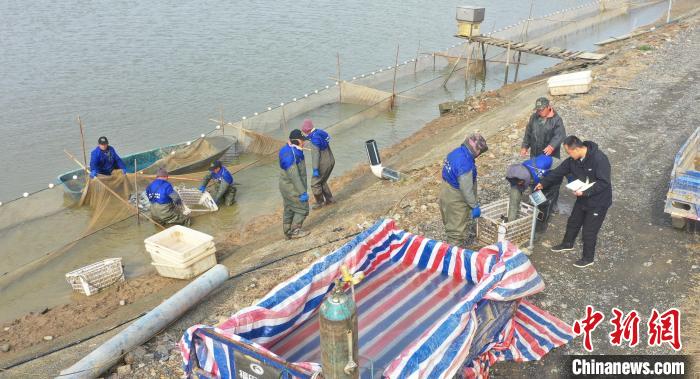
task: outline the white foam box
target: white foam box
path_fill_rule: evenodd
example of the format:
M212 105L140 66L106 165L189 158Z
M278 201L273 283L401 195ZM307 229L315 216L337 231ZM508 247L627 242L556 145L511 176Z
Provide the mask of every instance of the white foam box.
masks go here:
M458 6L456 10L456 19L459 21L463 21L473 23L479 23L483 22L485 15L485 7L469 6Z
M585 93L590 91L592 84L592 77L590 69L585 71L582 71L573 73L554 76L549 78L547 82L550 94L554 96Z
M152 236L144 240L145 247L149 253L154 251L174 262L185 262L197 256L201 256L202 254L213 246L213 236L179 225L175 225Z

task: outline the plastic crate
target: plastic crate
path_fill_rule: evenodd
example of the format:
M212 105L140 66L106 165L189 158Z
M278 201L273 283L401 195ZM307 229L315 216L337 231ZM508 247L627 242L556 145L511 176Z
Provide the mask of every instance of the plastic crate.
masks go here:
M208 255L203 255L193 262L186 266L161 263L152 262L151 264L155 267L159 275L172 278L181 279L191 279L209 269L217 264L216 255L213 253Z
M521 244L528 241L531 234L532 226L533 206L524 202L521 202L518 216L516 220L509 222L504 222L507 218L509 203L509 199L503 199L481 207L481 217L477 219L477 241L482 244L489 245L497 242L499 238L499 227L505 228L505 232L504 239L516 244Z
M202 193L199 189L176 187L175 189L182 201L187 214L191 212L211 212L218 211L218 207L212 196L207 192Z
M150 250L149 252L153 263L170 265L180 267L186 267L191 265L198 260L203 256L207 256L213 254L215 254L216 250L213 242L206 250L202 251L198 254L191 257L186 260L181 260L173 258L171 255L165 254L157 250Z
M113 284L124 280L124 276L122 264L122 258L110 258L89 265L70 272L66 274L66 278L74 291L90 296Z
M146 250L150 252L155 251L161 254L169 257L171 261L178 262L185 262L196 256L198 256L211 247L213 243L213 236L179 225L175 225L152 236L144 240Z

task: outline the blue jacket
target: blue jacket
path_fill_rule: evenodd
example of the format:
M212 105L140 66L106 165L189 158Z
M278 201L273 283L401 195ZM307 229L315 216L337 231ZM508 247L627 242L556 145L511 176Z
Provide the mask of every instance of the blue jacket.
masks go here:
M460 176L467 174L472 171L472 179L475 183L477 176L477 169L474 158L468 148L463 145L461 145L446 156L442 172L442 178L455 189L461 189L458 181Z
M553 161L552 157L543 154L522 163L522 165L526 167L530 173L532 179L531 186L533 187L540 183L541 179L546 176L547 176L552 167Z
M287 170L294 165L304 161L304 152L300 149L294 148L286 144L280 149L279 156L279 164L281 169L286 171Z
M160 178L156 178L146 189L146 193L148 198L151 203L164 204L168 204L173 202L171 195L174 191L173 186L166 180Z
M111 175L113 169L118 168L126 171L126 166L113 147L110 145L106 151L102 151L98 146L91 152L90 165L91 175L95 176L99 174L104 175Z
M308 137L312 144L316 146L321 152L327 149L329 145L329 142L331 138L328 133L323 130L319 129L314 129L308 136Z
M218 173L214 173L212 170L210 180L225 181L228 185L233 184L234 180L232 175L227 169L227 168L222 165Z

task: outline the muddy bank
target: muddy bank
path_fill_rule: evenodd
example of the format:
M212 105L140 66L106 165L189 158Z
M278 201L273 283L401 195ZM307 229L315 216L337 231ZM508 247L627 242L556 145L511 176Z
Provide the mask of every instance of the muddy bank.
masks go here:
M692 306L691 289L697 288L698 258L691 253L697 250L697 235L671 231L666 216L659 212L659 204L663 196L663 181L667 180L672 153L666 159L657 151L676 151L691 125L697 125L698 115L686 98L675 98L670 95L682 83L697 83L697 77L691 74L693 58L699 52L695 27L697 20L660 29L651 34L607 46L604 50L612 55L610 60L595 68L596 84L592 92L583 96L555 99L554 105L564 118L568 131L600 142L619 171L613 170L616 202L602 231L598 263L583 274L570 265L576 256L553 256L546 248L560 239L566 215L556 215L551 229L539 239L532 260L545 279L547 290L533 300L568 322L583 316L581 310L590 302L608 315L612 305L629 310L635 307L643 314L648 314L648 306L666 309L672 303L697 315L697 302ZM381 182L369 174L364 164L331 183L341 203L312 213L307 224L312 237L299 241L283 241L278 214L261 217L241 231L217 238L220 260L235 273L294 253L298 255L228 282L209 299L129 358L133 377L180 376L179 355L173 344L185 328L195 323L214 324L255 300L317 257L342 244L345 238L381 217L394 217L402 228L437 239L444 238L437 202L441 162L445 154L460 142L467 131L479 130L489 138L490 151L479 162L481 203L503 198L507 189L502 178L505 166L515 160L526 120L535 98L546 93L545 84L532 80L534 84L520 83L473 99L455 114L435 120L413 136L382 154L386 164L407 174L406 180L398 183ZM41 368L42 372L56 372L91 348L87 343L18 368L6 374L13 376ZM662 115L667 108L688 115L671 128L648 127L644 136L644 122L656 113ZM528 375L545 376L557 367L547 358L543 363L527 364ZM162 287L149 293L152 298L165 298L184 282L163 279ZM51 311L11 326L20 330L37 326ZM65 319L81 317L90 311L77 308L63 309ZM91 325L103 326L117 320L114 314L94 319ZM556 355L580 350L580 341L576 340ZM648 149L647 145L658 133L670 137ZM496 366L495 375L513 377L507 366ZM104 301L119 299L117 288L104 293ZM639 94L642 89L658 91L644 96L645 103L640 103ZM693 346L696 335L684 335L684 343ZM608 341L602 329L594 338L600 342ZM684 317L684 330L690 330L692 317ZM698 88L691 86L678 93L698 93ZM647 170L642 164L652 158L654 165ZM25 339L20 332L13 335L12 340ZM615 89L610 86L635 88L636 91ZM43 334L44 329L38 327L35 338ZM48 343L42 339L37 346L46 347ZM158 278L154 275L142 278L147 281ZM630 208L617 204L630 201ZM637 166L625 163L639 159ZM640 282L630 285L630 277ZM513 370L520 370L523 366L513 365ZM639 49L646 44L653 49ZM679 67L675 62L689 62Z

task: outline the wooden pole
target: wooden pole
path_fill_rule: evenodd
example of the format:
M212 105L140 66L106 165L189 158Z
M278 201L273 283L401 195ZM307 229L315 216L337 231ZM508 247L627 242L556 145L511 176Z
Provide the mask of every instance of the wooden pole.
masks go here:
M511 44L509 41L508 45L506 57L505 76L504 84L505 86L508 82L508 79L510 59L510 50Z
M397 74L398 64L399 50L399 46L397 43L396 56L394 68L393 82L392 89L392 96L390 105L390 109L394 110L393 109L395 104L396 92L396 86Z
M285 133L288 133L288 128L285 111L284 105L282 105L282 112L283 126Z
M136 205L136 211L137 225L140 225L140 212L139 208L140 198L138 188L138 172L137 161L138 160L134 159L134 186Z
M126 200L122 198L115 192L105 184L101 182L99 178L95 176L95 180L99 183L109 192L127 206L130 207L134 206ZM68 151L64 150L64 153L71 159L79 165L85 172L89 174L89 172L85 166L81 163L71 154ZM161 224L155 221L150 217L144 214L144 217L155 225L162 229L166 229Z
M337 54L337 78L339 86L339 103L342 103L342 94L341 75L340 60L339 51Z
M85 167L89 166L87 160L86 155L87 155L86 150L83 124L80 116L78 115L77 119L79 124L81 140L84 163Z
M225 125L224 120L223 109L221 106L220 111L220 126L222 134L223 135L225 135L224 129Z
M434 53L432 54L433 58L433 71L437 70L436 69L436 54Z
M521 51L518 51L517 58L517 62L515 72L514 82L517 82L518 78L518 74L520 65L521 57Z
M487 65L486 52L485 45L482 41L481 43L482 58L484 75L485 77L486 73L486 69Z
M420 41L419 41L416 55L414 63L414 76L417 72L417 67L418 61L420 54Z

